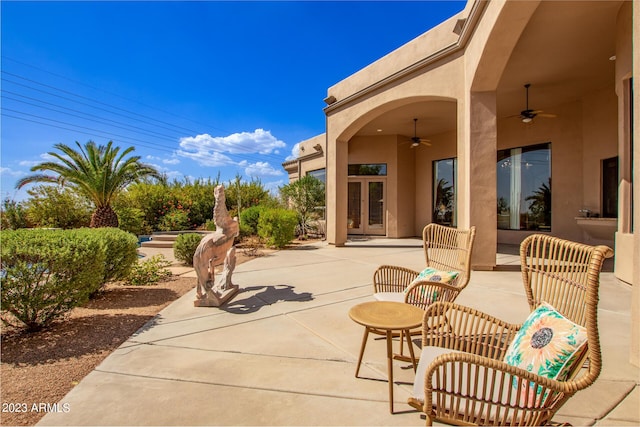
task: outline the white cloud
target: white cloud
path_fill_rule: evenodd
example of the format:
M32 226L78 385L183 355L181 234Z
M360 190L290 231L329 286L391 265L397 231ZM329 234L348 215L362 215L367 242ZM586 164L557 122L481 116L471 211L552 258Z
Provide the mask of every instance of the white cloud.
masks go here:
M175 165L180 163L180 161L174 154L172 157L168 158L164 158L156 156L151 155L147 155L144 159L151 161L159 161L165 164Z
M39 155L40 159L41 160L23 160L18 163L21 166L29 167L30 168L38 164L40 164L44 162L59 162L59 159L47 153L43 153ZM65 157L67 156L62 156Z
M291 151L291 155L286 157L286 161L294 160L300 156L300 143L296 143L293 147Z
M225 155L217 152L204 149L202 150L197 150L194 152L179 150L175 153L179 156L189 158L195 161L202 166L217 167L234 164L233 160L229 157Z
M278 176L284 174L281 170L273 168L268 162L259 162L251 164L246 165L246 162L240 162L245 164L241 165L245 166L245 173L249 176Z
M0 175L5 176L15 177L19 177L25 175L25 172L11 169L11 168L4 167L0 167Z
M164 175L170 180L176 179L180 180L186 176L183 173L179 171L171 170L168 168L157 164L149 163L149 165L153 167L160 173Z
M192 137L184 137L180 139L180 148L177 152L178 155L191 158L204 165L211 166L218 166L229 163L230 159L220 153L237 154L249 154L256 153L263 154L278 153L278 149L287 146L284 142L276 138L268 131L261 129L257 129L253 132L246 132L236 133L223 137L215 137L208 134L202 134ZM208 157L214 157L216 160L207 160Z

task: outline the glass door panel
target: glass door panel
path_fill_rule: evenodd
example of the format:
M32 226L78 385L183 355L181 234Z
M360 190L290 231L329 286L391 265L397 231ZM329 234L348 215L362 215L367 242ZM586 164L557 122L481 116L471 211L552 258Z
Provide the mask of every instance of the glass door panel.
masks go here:
M385 234L385 226L384 219L385 215L384 192L384 183L381 181L368 181L367 185L368 189L367 200L368 198L367 223L365 232L368 234Z
M348 234L363 234L362 219L362 183L357 181L348 183L348 211L347 230Z

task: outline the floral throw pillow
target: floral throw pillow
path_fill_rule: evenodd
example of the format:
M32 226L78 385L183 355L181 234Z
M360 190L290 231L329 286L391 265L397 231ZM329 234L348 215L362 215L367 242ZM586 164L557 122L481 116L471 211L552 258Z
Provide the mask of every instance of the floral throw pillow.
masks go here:
M509 347L505 355L504 361L509 364L551 379L558 379L567 374L567 368L585 348L587 338L586 329L574 323L555 310L551 305L543 303L529 315ZM537 404L546 396L540 396L541 390L535 390ZM535 391L530 387L530 395ZM528 400L532 402L533 395ZM515 379L513 386L517 386Z
M454 281L457 277L459 273L455 271L444 271L429 267L423 270L414 280L412 284L418 281L426 281L442 283L448 284Z
M411 283L403 292L407 293L411 286L418 281L425 281L449 284L455 280L459 273L454 271L444 271L429 267L423 270ZM427 297L427 290L422 286L418 291L420 296L413 295L413 297L423 302L424 302L426 296L426 304L430 304L437 300L439 295L438 290L433 290Z

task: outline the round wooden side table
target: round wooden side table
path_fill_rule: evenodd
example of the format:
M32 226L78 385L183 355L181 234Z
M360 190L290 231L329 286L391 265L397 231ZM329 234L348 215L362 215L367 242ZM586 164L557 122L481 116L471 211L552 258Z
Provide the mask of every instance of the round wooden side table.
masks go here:
M406 303L385 301L372 301L359 304L350 309L349 316L355 322L365 327L364 333L357 365L355 376L358 377L360 367L367 341L370 332L386 336L388 381L390 405L390 411L393 415L393 364L392 339L394 331L402 331L402 335L406 337L414 370L416 370L416 360L414 354L410 331L420 326L425 312L418 307Z

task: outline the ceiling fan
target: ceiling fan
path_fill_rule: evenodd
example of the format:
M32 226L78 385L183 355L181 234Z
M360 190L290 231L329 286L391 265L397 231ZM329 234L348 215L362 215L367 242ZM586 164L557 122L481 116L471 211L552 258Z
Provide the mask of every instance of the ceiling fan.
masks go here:
M417 118L414 118L414 135L411 139L410 137L411 143L410 147L413 148L420 146L420 144L424 144L426 146L431 146L430 141L431 140L424 139L417 137Z
M526 92L526 110L521 111L519 115L511 116L512 117L520 117L523 123L531 123L535 117L541 117L554 118L558 116L552 114L546 114L541 110L533 110L529 108L529 88L532 84L528 83L524 85Z

